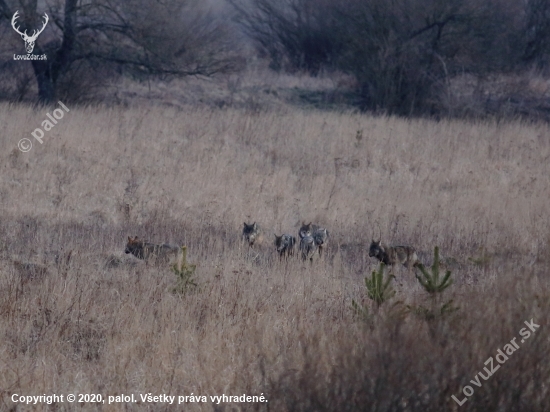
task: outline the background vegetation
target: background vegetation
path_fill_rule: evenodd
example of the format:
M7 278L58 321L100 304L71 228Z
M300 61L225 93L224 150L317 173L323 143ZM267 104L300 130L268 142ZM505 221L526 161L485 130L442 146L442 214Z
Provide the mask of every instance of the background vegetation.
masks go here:
M550 0L427 1L421 0L353 0L344 2L332 0L248 0L172 1L134 0L125 2L61 0L46 3L23 0L1 0L0 5L0 32L4 40L0 52L0 98L7 101L51 102L61 98L66 102L84 101L119 102L121 92L140 95L140 82L150 93L169 81L171 89L179 90L178 103L198 87L176 81L190 77L223 79L214 88L210 80L203 81L199 88L232 94L243 91L243 85L254 72L263 80L265 92L285 102L358 108L364 111L405 116L459 117L520 116L547 120L550 111L548 75L550 23ZM44 11L51 15L51 22L38 39L35 53L48 55L48 61L30 63L13 60L13 53L23 53L22 41L9 24L15 10L21 10L22 29L39 28ZM329 79L330 87L321 91L311 87L311 82L300 83L289 98L287 89L272 81L272 71L281 75L290 73ZM211 104L213 100L198 98L193 104ZM248 105L257 105L256 97L247 97ZM236 105L234 99L223 99L223 105Z

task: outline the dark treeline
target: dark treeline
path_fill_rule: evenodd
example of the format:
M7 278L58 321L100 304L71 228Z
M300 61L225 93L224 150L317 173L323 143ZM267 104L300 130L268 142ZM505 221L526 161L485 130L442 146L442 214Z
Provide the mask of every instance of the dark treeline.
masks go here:
M0 0L0 32L5 42L0 54L0 68L3 72L0 99L21 100L33 85L37 86L38 100L46 103L65 95L74 98L85 96L109 79L118 76L129 76L137 80L195 75L210 75L243 69L247 57L242 47L243 33L252 43L258 56L267 60L272 70L290 72L306 72L314 76L334 72L346 73L354 79L356 98L363 110L405 115L456 115L458 78L477 82L501 76L516 76L534 72L538 76L546 76L550 54L550 0L446 0L229 0L221 5L223 12L197 0L175 1L132 0L128 2L63 0L50 1L44 10L36 0ZM26 70L21 70L22 62L13 60L13 50L22 49L22 42L12 30L11 21L15 10L20 10L21 30L39 27L44 11L50 15L50 25L36 42L35 53L48 53L48 60L29 62ZM515 91L498 95L509 103L530 98L516 84ZM492 93L485 103L497 104ZM536 104L545 101L539 93Z
M269 59L271 67L276 70L305 71L315 75L322 69L343 71L354 76L357 81L363 108L403 115L428 114L441 111L450 92L451 80L457 76L466 74L479 78L517 73L535 69L542 74L548 67L550 47L550 0L528 0L521 2L513 0L348 0L344 2L337 0L230 0L238 12L238 21L244 30L255 42L259 51Z

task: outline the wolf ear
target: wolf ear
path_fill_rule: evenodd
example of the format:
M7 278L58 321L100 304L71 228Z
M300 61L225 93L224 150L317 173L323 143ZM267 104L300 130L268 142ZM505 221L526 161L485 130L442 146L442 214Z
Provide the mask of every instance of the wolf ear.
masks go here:
M132 239L129 235L128 237L128 242L131 242L132 240Z
M252 226L253 226L254 229L258 228L257 227L257 225L255 221Z

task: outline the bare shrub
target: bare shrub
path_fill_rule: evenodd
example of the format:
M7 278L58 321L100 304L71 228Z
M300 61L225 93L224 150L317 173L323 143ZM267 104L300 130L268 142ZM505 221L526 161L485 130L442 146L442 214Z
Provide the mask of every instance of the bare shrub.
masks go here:
M330 67L337 53L339 38L331 32L332 3L328 0L286 0L282 1L270 0L229 0L237 11L237 20L246 32L255 42L261 53L265 54L269 59L271 68L278 71L282 69L290 71L303 70L315 75L323 66Z
M499 64L511 55L502 53L502 47L498 47L496 32L504 27L505 21L497 16L497 11L490 15L486 9L466 0L447 3L434 2L428 3L412 0L401 0L390 3L378 0L368 2L352 1L340 7L339 32L344 36L346 47L343 55L339 62L339 67L355 75L360 85L364 109L407 115L432 114L445 110L438 98L440 91L448 89L450 79L458 73L466 71L477 73L499 69ZM501 54L494 52L495 47Z
M409 0L386 1L380 0L338 2L329 0L288 0L281 2L270 0L231 0L237 11L237 20L248 36L255 42L261 56L267 57L273 69L290 71L303 70L316 75L320 69L336 70L353 75L357 81L360 98L359 106L364 110L403 115L463 116L465 112L460 97L453 93L452 83L456 77L466 75L474 76L482 81L489 77L521 72L528 66L536 63L541 70L546 57L544 13L547 7L546 0L537 0L521 3L505 0L493 0L481 3L471 0L444 2ZM491 114L489 110L478 114Z

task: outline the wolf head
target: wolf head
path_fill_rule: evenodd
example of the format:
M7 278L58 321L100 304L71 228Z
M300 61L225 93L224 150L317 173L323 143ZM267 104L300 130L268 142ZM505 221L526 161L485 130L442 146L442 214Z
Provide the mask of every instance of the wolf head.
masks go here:
M305 222L304 222L299 230L299 236L301 239L307 236L312 236L313 228L313 226L311 222L309 224L305 224Z
M141 257L139 255L143 256L143 242L139 241L137 236L133 239L130 237L128 237L128 241L126 246L125 251L126 254L130 254L130 253L137 257Z
M278 237L275 233L275 245L279 253L289 250L293 248L295 244L295 237L291 236L292 235L284 234Z
M259 238L260 234L260 230L259 225L255 222L251 224L247 224L245 221L243 229L242 234L243 239L247 241L249 245L253 245Z
M323 247L327 241L329 236L329 231L324 228L319 228L313 232L313 237L315 241L315 242L318 246Z
M379 241L372 240L369 250L369 257L375 257L381 260L384 253L384 249L381 243L381 240Z

